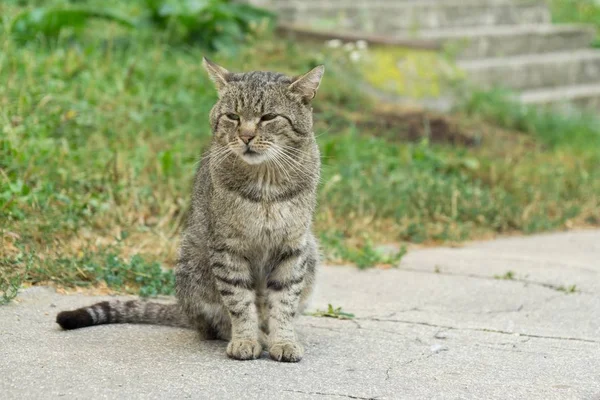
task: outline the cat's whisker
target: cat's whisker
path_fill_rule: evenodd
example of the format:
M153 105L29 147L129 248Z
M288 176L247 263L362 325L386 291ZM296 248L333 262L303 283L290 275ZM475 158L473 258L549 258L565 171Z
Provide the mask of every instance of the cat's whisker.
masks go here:
M286 158L284 153L282 153L278 148L277 153L277 157L282 167L286 172L289 181L295 180L292 177L292 175L297 175L299 171L298 171L296 167L289 163L289 162Z
M230 150L228 146L226 145L227 146L220 147L213 150L211 150L203 157L205 158L214 159L218 158L222 155Z
M307 153L297 149L287 146L280 146L281 149L285 154L290 155L303 157L301 156L310 156ZM305 158L301 159L304 161L310 161L310 159L303 159ZM298 160L294 159L292 160L298 162Z
M228 153L229 151L228 147L224 147L216 150L207 155L207 160L208 158L211 162L215 162L218 160L224 155Z
M303 170L306 169L306 166L315 166L317 163L317 161L310 159L302 158L304 159L299 160L293 157L293 156L297 154L289 153L289 149L285 148L281 148L286 157L300 168Z
M294 153L294 155L298 154L299 155L306 156L309 158L302 160L311 163L316 162L310 159L311 154L307 152L287 145L278 145L281 147L286 151L290 151L290 152ZM321 159L325 158L329 158L331 157L327 157L321 156Z
M305 172L303 166L295 160L294 160L283 152L282 148L278 148L277 151L281 161L293 172L299 175L303 174Z
M290 161L296 164L301 169L298 173L306 173L306 167L307 165L314 166L315 162L311 160L304 160L303 164L288 155L284 152L283 155L286 156L286 160L289 162ZM319 175L318 178L318 182L321 183L323 182L323 178ZM292 168L295 166L291 166Z
M295 172L300 173L305 169L305 167L297 161L292 158L284 152L283 151L281 152L282 158L290 168L294 170Z
M302 150L283 144L272 144L276 147L287 154L291 154L297 157L305 158L305 156L308 157L311 155Z
M277 148L275 148L274 157L273 155L273 160L276 164L278 169L279 170L284 174L288 181L292 180L291 176L288 170L282 161L281 156Z
M229 146L225 146L223 151L219 153L218 153L217 157L219 158L214 158L211 164L213 168L216 168L230 156L233 152Z

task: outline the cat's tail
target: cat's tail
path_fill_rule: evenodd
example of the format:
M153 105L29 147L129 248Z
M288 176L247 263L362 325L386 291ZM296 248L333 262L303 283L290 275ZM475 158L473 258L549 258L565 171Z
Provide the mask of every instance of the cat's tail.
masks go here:
M63 329L68 330L103 324L124 323L149 324L174 326L190 328L191 326L187 318L180 308L178 304L166 304L136 300L123 301L117 300L103 301L87 307L83 307L75 310L60 312L57 316L56 321Z

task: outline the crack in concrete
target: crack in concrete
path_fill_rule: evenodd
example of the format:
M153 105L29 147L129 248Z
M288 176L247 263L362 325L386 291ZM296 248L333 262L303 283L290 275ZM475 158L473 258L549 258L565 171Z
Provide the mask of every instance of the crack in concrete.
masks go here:
M386 319L374 317L357 318L357 319L379 322L390 322L425 326L450 330L467 331L472 331L494 333L540 339L561 340L600 344L600 341L586 338L569 337L542 335L532 334L515 332L511 332L487 328L464 328L445 325L441 325L433 323L414 321L391 319Z
M572 293L566 293L563 285L558 285L525 279L513 278L515 279L499 279L492 276L479 275L475 274L466 274L449 272L439 271L431 271L412 268L400 267L399 270L417 273L440 275L459 277L463 277L486 280L502 281L523 283L527 285L532 285L542 287L556 291L563 292L566 294L594 294L594 293L578 289Z
M492 314L511 313L517 313L523 310L524 309L524 305L522 303L519 307L512 309L497 310L493 310L482 312L484 314Z
M439 353L432 353L426 356L417 357L413 359L411 359L401 364L401 366L405 366L410 364L416 361L419 361L428 359L434 356Z
M329 327L327 327L319 326L311 324L307 324L307 326L313 328L318 329L322 329L337 333L342 332L342 330L336 329Z
M369 400L376 400L380 396L372 397L363 397L345 394L334 393L314 392L308 392L297 390L284 389L283 391L288 392L300 393L310 395L332 396L344 397L352 399Z
M357 326L357 329L363 329L363 328L358 321L357 321L353 319L349 320Z
M488 348L495 351L509 352L514 353L519 353L532 354L546 356L549 354L544 352L530 351L522 350L516 347L516 344L511 348L496 347L492 345L487 345L479 344L476 346Z
M356 329L361 330L367 331L382 332L391 334L397 336L401 336L402 338L406 338L408 337L404 334L399 332L389 330L372 328L365 328L363 327L355 321L352 321L356 323ZM340 333L347 332L347 331L340 329L336 329L331 327L327 327L319 326L312 324L307 324L306 326L311 328L327 330L333 332Z

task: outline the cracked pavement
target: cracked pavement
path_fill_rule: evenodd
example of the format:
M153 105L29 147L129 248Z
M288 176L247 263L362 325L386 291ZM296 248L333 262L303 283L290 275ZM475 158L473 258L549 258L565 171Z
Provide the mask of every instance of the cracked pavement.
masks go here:
M233 398L258 399L580 399L600 400L600 230L590 230L528 237L518 237L470 244L461 248L440 248L411 251L397 269L360 271L353 267L322 267L312 309L323 309L330 303L356 315L354 321L302 316L298 322L298 332L306 348L305 358L298 364L279 364L267 358L244 362L229 360L225 355L226 342L200 342L193 331L158 326L108 325L67 332L60 331L54 321L57 311L85 305L108 298L78 295L62 296L47 288L31 288L20 295L17 302L0 308L0 398L5 400L31 398L143 399L226 399ZM494 279L512 270L513 280ZM558 290L575 285L575 294Z

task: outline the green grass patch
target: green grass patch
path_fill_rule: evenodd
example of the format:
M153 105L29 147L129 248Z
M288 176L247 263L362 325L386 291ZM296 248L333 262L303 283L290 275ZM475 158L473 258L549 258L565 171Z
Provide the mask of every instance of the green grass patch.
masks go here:
M87 249L76 255L50 257L38 255L31 251L20 251L14 254L1 258L0 264L4 272L0 277L0 302L6 303L16 296L18 288L24 283L32 285L41 284L51 284L63 287L95 287L99 285L106 286L109 290L137 294L143 297L174 294L175 275L172 269L165 269L157 261L148 261L138 254L126 259L120 256L119 246L124 243L120 242L116 245L95 249Z
M350 242L341 231L329 232L326 231L321 234L320 241L321 245L325 251L327 261L337 263L349 262L354 264L360 269L364 269L380 265L384 265L394 267L398 266L402 258L407 253L405 245L397 251L385 251L376 247L367 234L363 239L361 243L348 243Z
M461 110L472 116L477 116L497 125L510 129L534 135L546 144L553 147L564 146L582 149L589 148L600 152L600 119L591 113L582 111L578 112L562 113L554 109L521 104L516 101L510 92L498 89L489 91L477 91L470 93L460 106Z
M553 21L559 23L583 23L593 25L598 31L598 35L592 44L596 47L600 47L600 3L595 0L550 0L549 3L552 14Z

